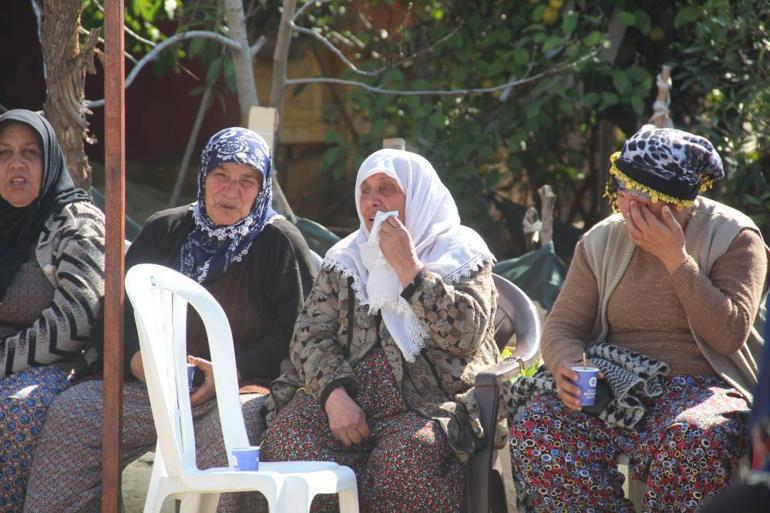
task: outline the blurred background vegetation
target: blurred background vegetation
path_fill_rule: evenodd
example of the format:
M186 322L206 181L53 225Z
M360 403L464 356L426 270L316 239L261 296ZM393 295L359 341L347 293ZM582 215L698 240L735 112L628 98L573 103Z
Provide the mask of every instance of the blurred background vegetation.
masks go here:
M314 219L343 228L356 227L352 188L356 167L367 154L381 146L384 137L404 137L409 148L429 158L458 201L464 221L481 230L502 257L523 253L520 222L525 207L540 202L534 190L547 183L558 193L557 216L563 225L585 230L608 213L602 194L607 174L607 156L648 119L657 90L655 77L664 64L672 66L671 117L676 127L704 135L714 142L724 160L728 177L712 195L752 216L770 237L770 61L770 2L763 0L652 1L600 0L377 0L348 2L337 0L309 7L298 21L340 48L361 70L387 69L367 77L349 71L338 76L406 94L376 94L360 88L329 84L334 101L324 106L324 120L329 123L324 144L317 148L318 168L336 201ZM134 31L153 41L162 40L172 30L207 29L224 32L220 3L214 0L133 0L126 21ZM235 89L232 61L217 43L194 39L167 53L154 65L158 74L172 71L182 59L198 59L206 68L206 83L223 85L225 91ZM275 40L282 2L275 0L243 0L251 35ZM316 56L326 50L318 38L299 36L292 43L292 53L312 52ZM517 85L473 94L410 94L418 90L492 89L507 82ZM84 26L101 24L99 3L85 0ZM559 253L570 254L575 237L568 234L560 239L558 226L555 241ZM291 152L277 151L279 169L291 167ZM141 53L150 47L135 38L127 47ZM287 101L303 93L303 87L294 88Z

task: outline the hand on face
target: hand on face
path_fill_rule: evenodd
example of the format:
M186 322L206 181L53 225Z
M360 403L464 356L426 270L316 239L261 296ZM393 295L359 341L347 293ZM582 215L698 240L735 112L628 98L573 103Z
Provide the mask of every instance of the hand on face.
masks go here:
M390 217L380 225L379 240L379 245L387 262L396 271L402 286L406 286L411 283L422 265L417 257L413 241L409 233L403 223L405 219L406 197L399 184L392 178L384 173L375 173L361 183L360 190L359 208L367 229L371 231L377 212L398 211L398 218Z
M670 273L674 273L687 257L685 246L685 236L682 226L668 205L654 206L632 198L619 196L620 209L626 222L627 231L630 238L637 246L654 255L661 261Z
M422 265L417 256L415 246L409 233L401 221L395 217L390 217L380 225L379 238L379 245L385 259L393 268L398 276L401 283L404 288L411 283L422 267Z
M28 206L39 196L43 174L43 154L35 132L27 125L20 123L10 123L0 131L0 196L13 206L19 208Z

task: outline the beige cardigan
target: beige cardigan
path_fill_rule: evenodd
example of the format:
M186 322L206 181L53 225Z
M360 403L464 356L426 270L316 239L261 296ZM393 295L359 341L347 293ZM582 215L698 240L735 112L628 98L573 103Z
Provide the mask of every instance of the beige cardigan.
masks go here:
M592 343L604 340L608 332L607 309L609 298L622 277L634 253L635 245L629 238L621 215L615 214L602 221L586 233L583 239L587 260L596 278L599 294L599 311L594 323L591 339ZM698 197L685 234L687 252L697 263L701 271L707 275L718 258L726 252L735 237L744 229L759 230L749 217L730 207L704 197ZM750 332L747 340L738 351L728 356L721 355L707 344L695 331L690 323L690 330L700 350L716 373L750 400L757 381L759 359L763 343L760 333L755 327Z

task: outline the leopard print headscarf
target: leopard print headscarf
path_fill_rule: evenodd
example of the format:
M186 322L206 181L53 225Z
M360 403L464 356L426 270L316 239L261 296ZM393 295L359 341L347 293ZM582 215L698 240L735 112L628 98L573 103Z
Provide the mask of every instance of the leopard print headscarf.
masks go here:
M692 205L699 192L707 191L715 182L725 177L721 158L711 143L706 138L673 128L658 128L649 124L644 126L625 142L621 150L610 157L611 164L610 175L605 192L613 209L617 211L616 197L619 189L640 192L649 196L653 202L660 200L674 205L681 210Z

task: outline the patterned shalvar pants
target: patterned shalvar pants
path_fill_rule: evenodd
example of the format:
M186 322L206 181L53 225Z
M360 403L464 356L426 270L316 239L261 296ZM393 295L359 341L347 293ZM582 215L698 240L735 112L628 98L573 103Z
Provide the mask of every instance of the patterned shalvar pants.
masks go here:
M719 378L681 375L664 379L664 394L647 405L647 414L632 431L608 427L600 419L565 408L554 393L543 394L518 410L511 422L510 439L514 476L523 486L532 507L539 512L613 512L634 513L633 504L623 496L623 476L617 469L617 456L622 453L629 456L632 476L647 483L642 509L643 513L664 512L696 512L706 499L718 493L727 486L740 458L747 449L744 414L749 411L746 400Z

